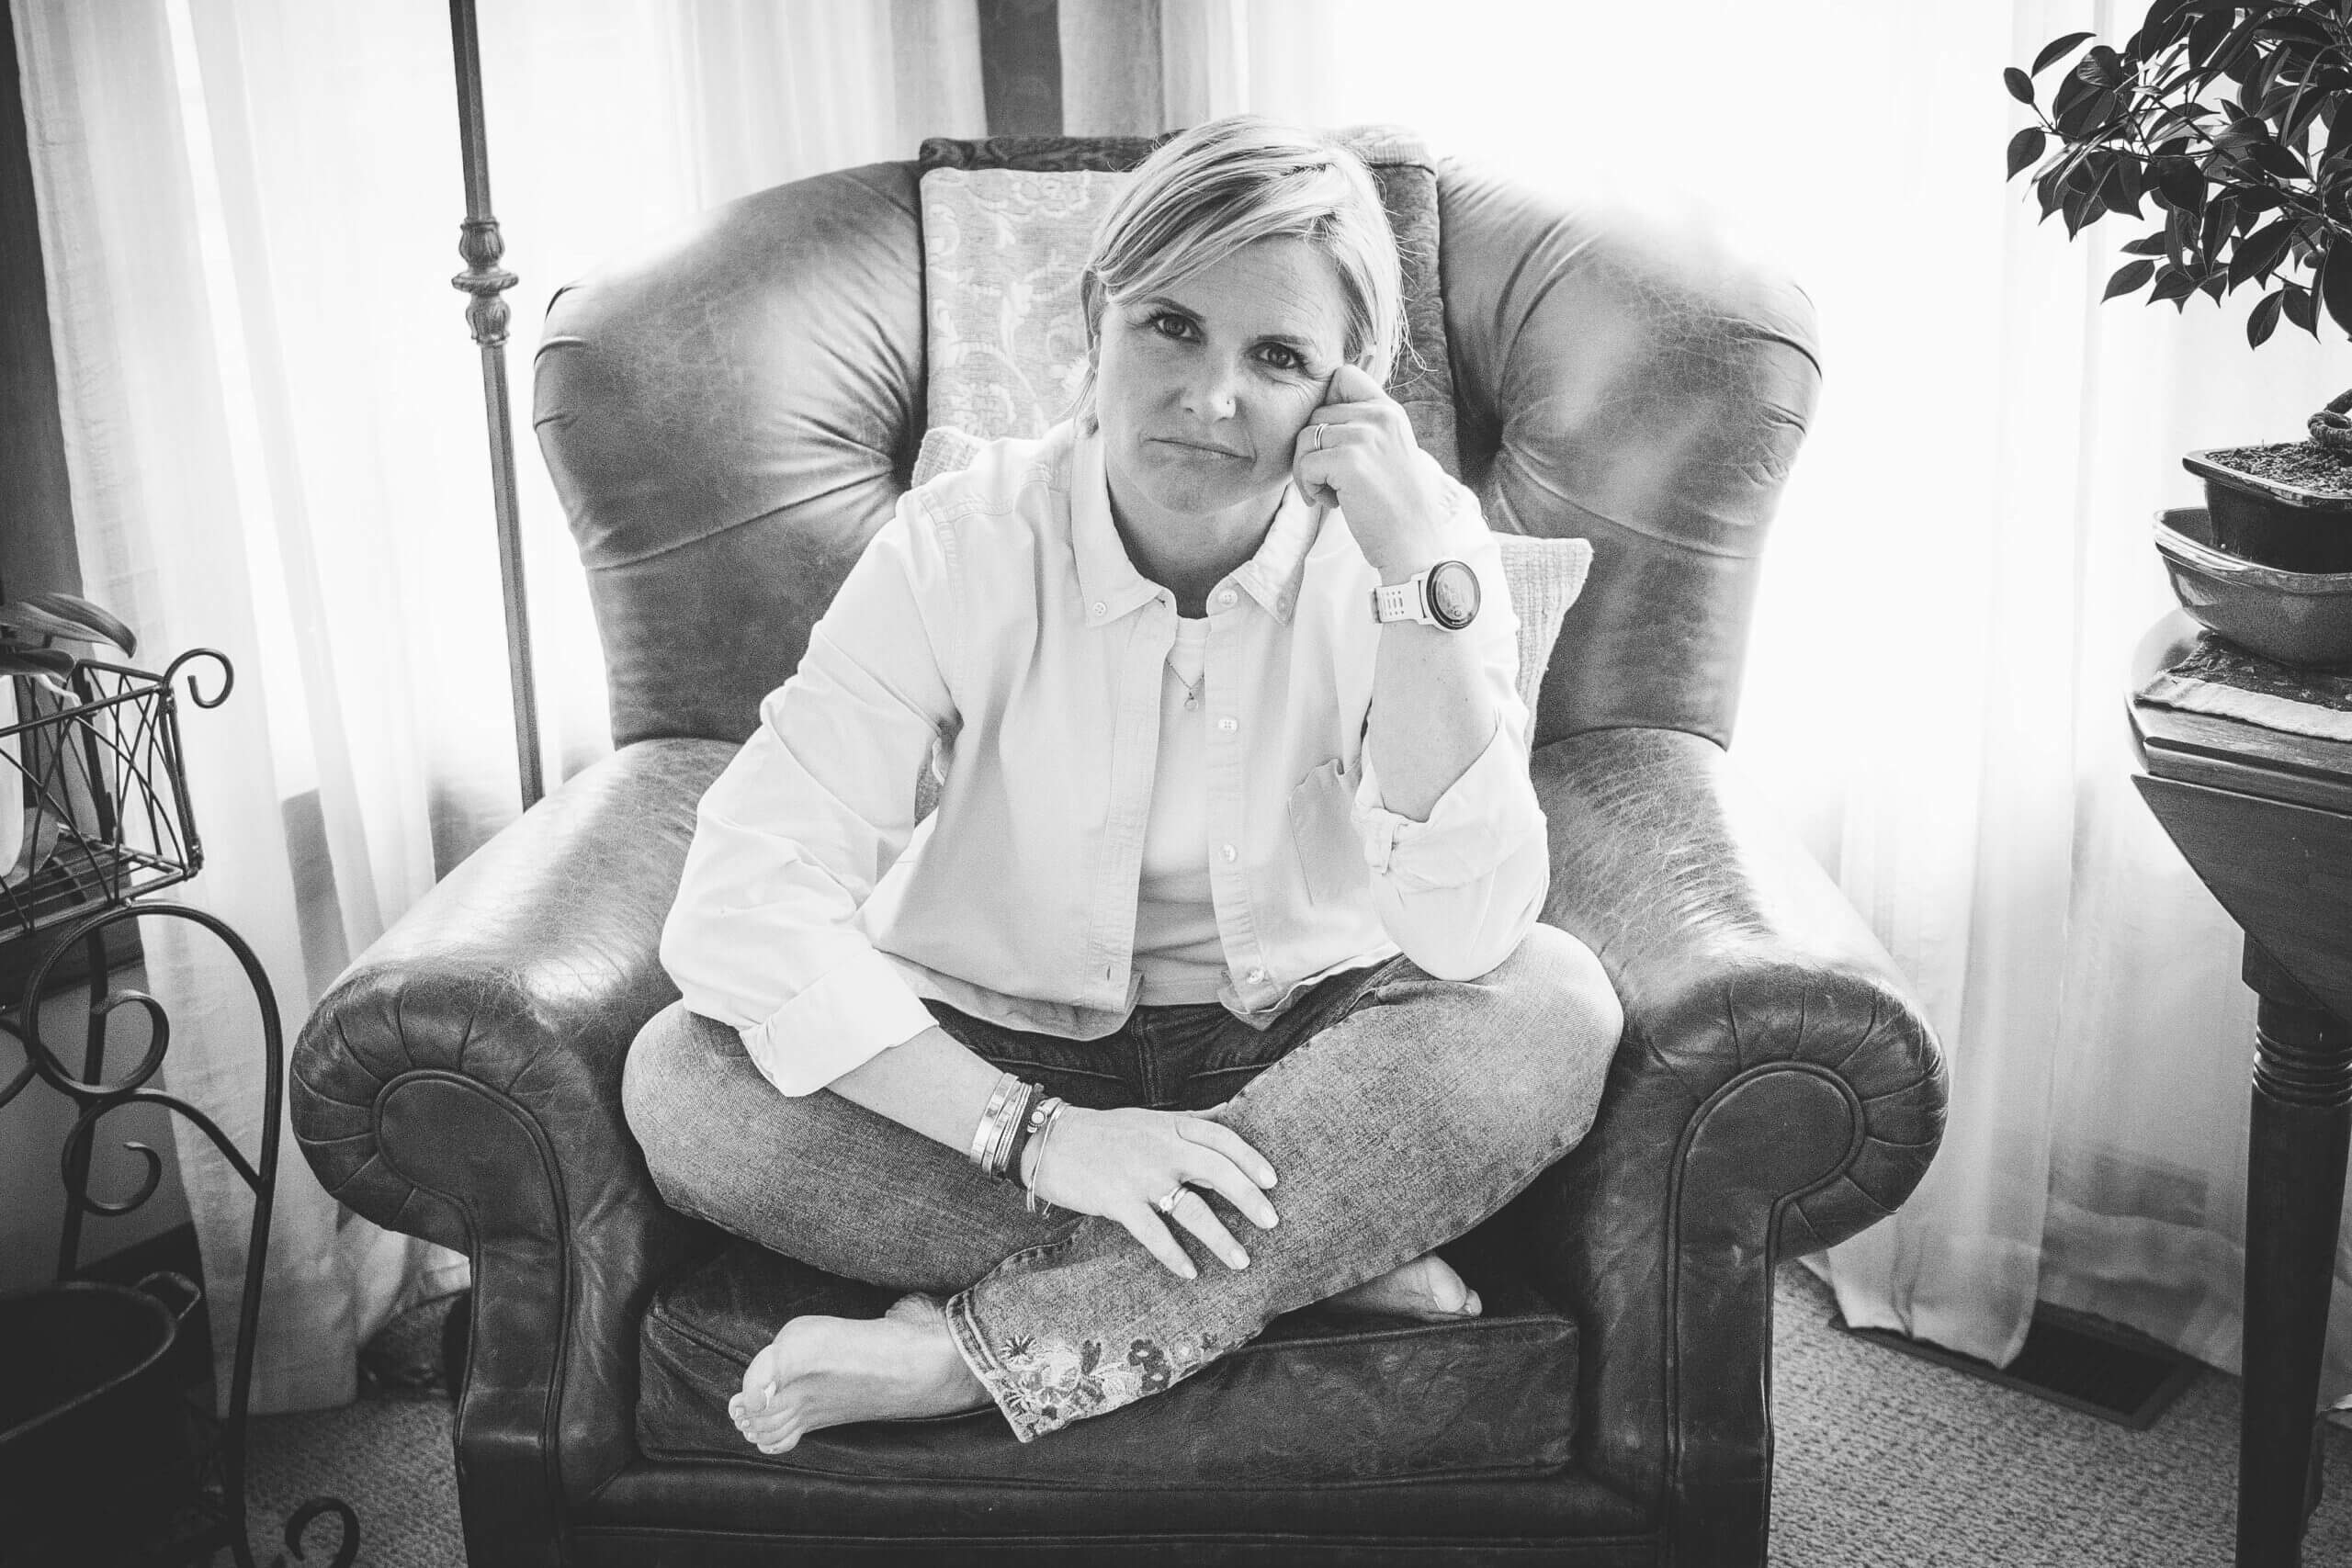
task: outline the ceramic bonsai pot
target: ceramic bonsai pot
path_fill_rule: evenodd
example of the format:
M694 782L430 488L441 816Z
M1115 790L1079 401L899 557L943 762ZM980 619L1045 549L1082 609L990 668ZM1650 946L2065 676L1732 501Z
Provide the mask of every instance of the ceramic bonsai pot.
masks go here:
M2179 602L2190 616L2215 634L2252 652L2291 665L2319 669L2352 663L2352 572L2301 572L2263 565L2217 547L2211 518L2205 509L2183 508L2159 513L2154 537Z
M2183 466L2204 480L2211 522L2210 546L2246 562L2301 574L2331 574L2352 571L2352 494L2332 493L2293 480L2261 476L2242 470L2226 460L2235 449L2192 452L2183 457Z

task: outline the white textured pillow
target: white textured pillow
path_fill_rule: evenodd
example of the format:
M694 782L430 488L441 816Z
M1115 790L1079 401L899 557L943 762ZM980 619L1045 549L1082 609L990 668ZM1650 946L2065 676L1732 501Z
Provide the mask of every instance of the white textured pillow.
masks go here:
M1588 577L1593 553L1590 542L1580 538L1542 538L1509 534L1497 535L1514 611L1519 620L1519 660L1518 687L1531 719L1531 736L1541 688L1565 614L1579 596Z

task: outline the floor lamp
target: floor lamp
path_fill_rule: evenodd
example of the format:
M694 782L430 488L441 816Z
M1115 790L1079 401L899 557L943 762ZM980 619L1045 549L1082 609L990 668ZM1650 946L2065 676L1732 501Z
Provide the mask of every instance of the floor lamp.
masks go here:
M504 345L511 311L503 295L518 279L498 265L504 250L498 222L492 212L475 0L449 0L467 214L461 224L458 250L468 267L451 280L454 287L472 296L464 311L481 361L522 804L526 810L544 795Z

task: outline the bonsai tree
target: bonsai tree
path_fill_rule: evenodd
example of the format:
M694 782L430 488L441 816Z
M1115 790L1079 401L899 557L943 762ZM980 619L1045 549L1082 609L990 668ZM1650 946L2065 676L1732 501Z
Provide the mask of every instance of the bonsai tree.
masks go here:
M2081 31L2051 41L2027 69L2005 71L2009 94L2033 110L2038 123L2018 131L2007 146L2007 178L2030 171L2043 218L2062 216L2070 238L2111 213L2158 224L2121 249L2132 258L2109 279L2104 299L2147 290L2148 302L2169 300L2179 310L2200 292L2214 299L2250 285L2263 293L2245 323L2250 345L2261 346L2284 321L2320 337L2324 326L2352 333L2352 0L2157 0L2120 51ZM2335 493L2352 493L2352 389L2309 421L2310 442L2206 455L2243 470ZM2068 60L2043 103L2035 79Z

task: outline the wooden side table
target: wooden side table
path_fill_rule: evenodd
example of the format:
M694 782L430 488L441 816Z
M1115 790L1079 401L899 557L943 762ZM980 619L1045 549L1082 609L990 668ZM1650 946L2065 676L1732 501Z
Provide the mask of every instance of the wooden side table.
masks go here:
M2352 1122L2352 744L2296 736L2227 718L2157 706L2133 699L2130 712L2143 769L2133 781L2172 840L2245 934L2243 976L2258 998L2246 1188L2243 1377L2236 1562L2243 1568L2298 1564L2306 1521L2320 1501L2316 1411ZM2165 667L2196 628L2167 617L2143 645L2143 672Z

